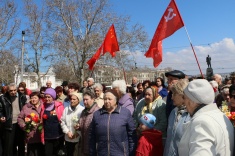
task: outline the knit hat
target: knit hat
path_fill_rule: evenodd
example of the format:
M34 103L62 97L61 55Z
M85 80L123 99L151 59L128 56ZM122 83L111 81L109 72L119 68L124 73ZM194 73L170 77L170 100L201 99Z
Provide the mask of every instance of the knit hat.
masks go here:
M154 128L154 126L156 122L156 117L154 115L147 113L143 115L142 115L140 119L139 118L140 123L141 123L148 127L149 128Z
M83 99L81 93L73 92L70 94L70 96L75 95L79 100L80 103Z
M55 90L51 88L47 88L45 92L44 91L44 95L48 94L49 95L55 100L56 98L56 94Z
M119 95L116 90L112 89L110 89L105 92L105 93L109 92L113 94L116 98L117 99L116 103L118 103L119 99Z
M188 86L184 89L184 93L189 99L198 104L213 104L215 97L214 91L212 87L208 81L204 79L197 79L190 82L189 82Z

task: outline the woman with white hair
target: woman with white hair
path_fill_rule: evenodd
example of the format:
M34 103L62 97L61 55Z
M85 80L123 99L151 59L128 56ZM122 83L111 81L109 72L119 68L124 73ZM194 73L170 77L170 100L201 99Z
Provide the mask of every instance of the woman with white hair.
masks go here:
M132 115L134 111L134 107L133 100L129 95L129 94L126 93L126 87L127 89L126 82L123 80L115 80L112 84L112 88L118 92L119 96L119 98L120 98L118 102L119 102L119 105L128 109L129 111L130 109L131 115Z
M99 83L95 83L93 87L94 88L95 96L95 101L100 108L102 108L104 104L104 99L103 86Z
M190 82L188 86L184 90L184 103L188 112L191 116L191 120L183 125L185 127L185 131L181 139L178 147L179 155L182 156L194 156L198 155L205 156L233 156L234 138L234 129L231 123L227 117L218 109L216 104L213 103L215 95L213 89L208 81L203 79L198 79Z

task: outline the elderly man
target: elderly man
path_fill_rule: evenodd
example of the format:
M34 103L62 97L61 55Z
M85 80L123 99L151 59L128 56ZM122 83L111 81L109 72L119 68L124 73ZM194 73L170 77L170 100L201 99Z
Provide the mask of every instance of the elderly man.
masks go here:
M95 97L95 101L100 108L102 108L104 104L104 99L103 86L99 83L95 83L94 86Z
M222 82L222 76L219 74L214 74L213 79L214 80L218 83L218 87L219 91L220 92L223 85Z
M174 71L166 72L165 75L167 77L168 89L171 89L172 85L176 84L177 83L179 79L183 79L185 78L185 74L181 71L177 70L172 70ZM170 91L167 97L166 104L166 110L167 120L171 112L175 107L173 103L172 96L172 92Z
M139 90L137 89L138 81L137 77L133 77L132 80L131 88L132 86L135 90L135 91Z
M24 133L20 128L17 122L17 118L22 108L25 104L27 99L26 99L25 95L19 92L17 93L17 89L16 84L12 83L8 85L8 90L5 94L0 97L0 119L1 123L5 123L3 124L4 142L3 141L4 149L4 156L10 156L17 155L21 156L25 155Z
M190 82L184 90L184 103L188 112L191 116L191 120L183 125L185 129L184 128L184 133L182 137L178 146L179 155L186 156L233 156L234 138L234 128L232 124L229 120L217 107L214 103L214 99L215 97L214 92L211 86L207 80L203 79L198 79Z
M88 86L84 89L83 88L83 93L89 91L94 93L94 79L92 78L88 78L87 81Z
M52 88L52 83L49 79L46 83L46 87L48 88Z

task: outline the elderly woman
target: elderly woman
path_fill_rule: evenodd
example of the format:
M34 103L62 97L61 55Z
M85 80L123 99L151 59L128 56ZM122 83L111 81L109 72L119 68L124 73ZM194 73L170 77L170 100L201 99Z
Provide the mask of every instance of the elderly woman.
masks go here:
M95 83L93 87L94 88L95 96L95 101L100 108L102 108L104 104L104 102L103 95L104 97L103 90L103 86L99 83Z
M215 97L215 103L216 103L218 108L220 108L221 107L223 102L227 103L227 105L230 101L230 98L229 89L231 85L226 85L221 88L221 92Z
M118 100L119 94L114 90L108 90L104 96L104 107L94 113L94 116L91 124L90 139L90 156L102 155L115 155L119 156L123 155L130 156L135 156L136 140L137 142L135 127L131 114L129 110L118 105Z
M45 101L43 105L43 112L42 112L44 132L45 146L45 155L48 156L56 155L62 151L60 151L63 147L64 139L64 135L61 128L60 124L62 115L64 110L64 107L62 103L57 101L55 101L56 97L56 93L54 89L50 88L47 88L44 94Z
M165 106L166 106L165 102L163 101L161 97L158 93L158 90L156 86L154 86L147 88L144 92L145 97L144 98L144 99L139 101L139 103L137 103L136 108L134 115L134 118L136 122L137 123L142 115L146 113L148 113L153 114L156 118L157 121L154 127L158 130L160 130L163 134L163 138L165 138L166 137L167 121L165 110Z
M134 103L133 99L129 96L130 95L126 93L127 85L126 87L126 82L123 80L117 80L112 83L112 88L117 91L118 94L120 98L118 102L121 107L124 107L128 109L131 113L131 115L133 114L134 110L134 105L133 101Z
M30 94L30 103L24 105L18 117L17 121L19 125L26 133L26 138L25 138L27 145L27 156L37 156L44 155L43 151L44 151L43 141L42 137L43 137L41 132L42 128L41 122L40 121L42 109L42 105L40 101L40 96L39 92L34 92ZM35 126L30 126L32 127L27 126L27 121L24 120L27 118L28 118L32 121L34 117L34 121L38 121ZM30 119L29 117L30 115Z
M188 86L184 90L184 102L185 106L191 117L191 120L184 125L185 128L184 133L181 139L178 147L179 155L186 156L192 156L196 155L207 156L228 156L233 155L234 137L234 130L232 125L228 118L218 109L216 104L213 103L215 95L214 96L214 91L210 84L207 80L202 79L198 79L190 82Z
M183 98L184 94L183 91L186 87L188 84L188 80L186 79L181 79L175 84L173 84L171 88L172 96L173 103L176 107L172 110L168 119L168 122L167 137L164 152L164 156L178 156L178 145L181 138L183 134L183 123L184 123L190 120L190 117L188 113L184 104L184 100Z
M81 151L83 156L89 156L89 136L90 124L92 120L94 112L100 109L96 103L94 102L95 100L95 94L92 92L88 91L84 93L83 94L83 100L85 107L85 109L83 110L79 120L79 126L77 127L81 132L82 141L81 144Z
M81 94L75 92L70 94L70 105L64 109L63 114L61 120L61 125L62 129L65 134L65 143L67 154L67 156L74 156L75 146L78 145L78 144L80 136L76 130L75 128L79 118L84 108L83 106L79 105L79 103L82 99L82 98Z

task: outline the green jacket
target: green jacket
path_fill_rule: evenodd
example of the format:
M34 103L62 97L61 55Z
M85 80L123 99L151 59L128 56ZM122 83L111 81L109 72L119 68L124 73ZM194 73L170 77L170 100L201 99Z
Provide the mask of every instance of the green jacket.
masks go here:
M155 129L159 130L163 133L163 137L166 137L167 125L166 110L166 106L165 102L161 99L157 99L159 100L155 100L152 105L152 113L156 118L156 123L154 127ZM146 104L146 103L143 97L137 104L136 107L134 114L134 121L135 119L137 126L138 124L139 118L140 118L142 114L141 115L142 110ZM148 113L150 112L145 112Z

